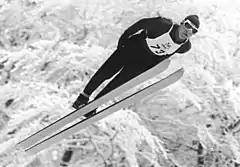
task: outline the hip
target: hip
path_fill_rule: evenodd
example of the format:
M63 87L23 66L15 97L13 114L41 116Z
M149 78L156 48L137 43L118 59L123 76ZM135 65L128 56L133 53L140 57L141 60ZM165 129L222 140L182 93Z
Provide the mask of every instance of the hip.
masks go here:
M126 44L124 48L125 52L126 52L132 56L137 59L143 59L147 61L149 60L153 61L160 62L170 57L168 55L160 56L159 56L155 54L148 48L147 43L143 35L139 34L138 35L132 36Z

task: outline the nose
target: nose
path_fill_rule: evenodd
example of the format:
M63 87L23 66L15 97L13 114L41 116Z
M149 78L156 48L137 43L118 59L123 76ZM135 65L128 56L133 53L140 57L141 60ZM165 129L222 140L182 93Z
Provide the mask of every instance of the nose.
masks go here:
M186 29L186 34L187 32L188 36L191 36L193 34L191 29Z
M193 31L190 29L186 29L187 32L190 33Z

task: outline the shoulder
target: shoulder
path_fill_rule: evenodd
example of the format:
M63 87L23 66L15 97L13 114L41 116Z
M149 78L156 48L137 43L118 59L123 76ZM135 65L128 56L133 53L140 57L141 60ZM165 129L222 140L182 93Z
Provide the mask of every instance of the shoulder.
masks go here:
M185 53L189 51L191 49L192 45L189 39L188 41L181 46L178 51L178 53Z
M156 23L170 26L173 25L173 21L170 19L165 17L159 16L154 17L143 18L140 20L147 21L154 21Z
M173 21L171 19L164 17L161 16L157 17L157 19L158 23L162 25L167 27L171 27L173 25Z
M187 51L191 49L192 45L189 39L184 45L183 43L184 47L188 50Z
M147 25L148 26L146 26L149 32L149 36L151 37L155 37L160 35L166 32L170 29L173 24L173 21L170 19L160 16L156 17L154 17L148 18L153 21L149 21Z
M164 23L172 25L173 23L172 19L161 16L159 16L159 19Z

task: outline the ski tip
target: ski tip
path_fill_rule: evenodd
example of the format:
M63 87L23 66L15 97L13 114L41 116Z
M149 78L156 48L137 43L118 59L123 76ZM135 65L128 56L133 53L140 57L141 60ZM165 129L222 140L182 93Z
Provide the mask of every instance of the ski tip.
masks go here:
M162 64L166 64L168 67L170 65L171 61L170 59L166 59L162 61Z
M175 75L176 78L181 78L184 74L184 68L181 68L177 70L169 75L170 76Z
M184 73L184 68L183 67L178 70L179 71L182 73Z
M184 69L182 66L181 68L172 73L173 74L179 73L177 74L183 75L185 70Z
M180 73L181 77L183 76L185 71L183 67L179 69L178 68L177 72Z

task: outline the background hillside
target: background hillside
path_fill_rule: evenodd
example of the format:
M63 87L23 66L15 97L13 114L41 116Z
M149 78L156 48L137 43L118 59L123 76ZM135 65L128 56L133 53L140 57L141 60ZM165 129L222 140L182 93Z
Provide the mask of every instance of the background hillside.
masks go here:
M56 167L64 152L67 147L74 147L76 151L70 165L74 167L176 167L240 167L239 133L240 116L240 56L239 52L240 28L240 1L234 0L109 0L0 0L0 149L0 167ZM104 119L34 156L30 156L14 149L15 144L31 134L37 131L64 115L72 111L71 105L94 73L116 48L118 39L124 30L143 17L162 16L170 18L176 22L180 22L187 14L198 14L201 19L201 31L192 39L193 49L185 55L175 55L168 70L156 78L162 77L181 67L185 69L184 77L177 83L142 100L138 104L133 104L126 109L118 111ZM97 91L101 90L105 83Z

